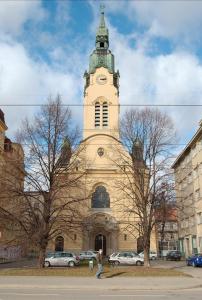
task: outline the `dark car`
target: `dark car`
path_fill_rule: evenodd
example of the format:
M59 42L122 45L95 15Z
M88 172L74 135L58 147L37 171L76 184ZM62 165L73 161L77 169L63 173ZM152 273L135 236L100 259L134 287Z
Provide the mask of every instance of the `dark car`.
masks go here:
M198 254L194 254L191 256L189 256L186 260L187 266L200 267L202 267L202 253Z
M166 256L166 260L175 260L178 261L176 260L180 261L181 260L181 256L182 256L180 251L174 250L173 251L169 251Z

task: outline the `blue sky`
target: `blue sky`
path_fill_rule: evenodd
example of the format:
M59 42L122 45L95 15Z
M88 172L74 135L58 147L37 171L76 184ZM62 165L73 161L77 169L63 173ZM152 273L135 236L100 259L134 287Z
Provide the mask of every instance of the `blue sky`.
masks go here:
M41 0L25 1L21 0L7 1L1 0L0 7L0 104L43 104L50 95L54 96L60 92L64 103L81 105L83 101L83 73L88 67L88 58L94 47L96 26L98 25L100 1L77 0L71 1ZM202 38L201 34L202 22L202 1L129 1L113 0L100 2L105 4L106 22L110 32L110 48L115 55L116 67L120 72L120 103L124 105L137 104L147 105L152 104L170 104L174 105L183 104L202 104ZM202 107L173 107L164 108L173 118L179 131L180 144L185 144L197 128L199 121L202 117ZM36 108L31 107L3 106L10 135L19 127L22 119L25 115L31 117ZM72 108L75 119L82 119L82 106L76 106Z

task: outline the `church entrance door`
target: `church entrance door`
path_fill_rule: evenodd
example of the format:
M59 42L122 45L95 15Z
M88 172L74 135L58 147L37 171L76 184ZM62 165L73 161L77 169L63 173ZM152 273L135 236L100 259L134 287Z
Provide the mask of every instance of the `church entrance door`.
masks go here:
M97 250L102 249L103 251L103 255L106 255L106 236L101 234L99 234L95 236L95 251L99 251Z

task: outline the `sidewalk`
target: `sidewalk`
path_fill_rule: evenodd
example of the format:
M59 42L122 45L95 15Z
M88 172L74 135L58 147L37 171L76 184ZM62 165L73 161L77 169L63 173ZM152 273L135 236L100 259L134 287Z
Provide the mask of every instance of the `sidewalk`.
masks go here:
M28 277L20 276L0 276L0 288L21 289L40 288L47 290L56 290L60 289L67 290L121 290L157 290L161 291L166 290L178 290L198 288L202 288L202 283L200 278L184 277L167 277L163 278L151 277L122 277L104 278L100 280L90 277L47 277L38 277L32 276Z

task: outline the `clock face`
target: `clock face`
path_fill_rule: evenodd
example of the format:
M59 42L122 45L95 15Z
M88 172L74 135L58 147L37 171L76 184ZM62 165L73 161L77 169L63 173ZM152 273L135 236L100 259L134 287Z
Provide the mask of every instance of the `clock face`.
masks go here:
M100 84L106 84L107 82L107 77L105 75L101 74L97 76L96 79L97 83Z

